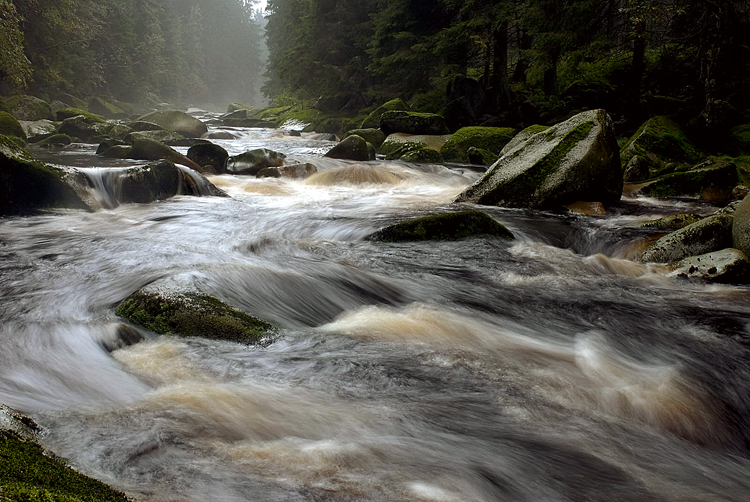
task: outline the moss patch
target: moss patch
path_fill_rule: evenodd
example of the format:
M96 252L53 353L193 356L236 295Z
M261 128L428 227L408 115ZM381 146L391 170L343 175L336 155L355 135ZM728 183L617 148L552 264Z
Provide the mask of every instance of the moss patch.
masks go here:
M8 113L0 111L0 134L8 136L15 136L27 140L27 136L23 128L16 118Z
M60 460L47 456L39 444L32 440L23 438L16 433L8 430L0 430L0 500L16 502L128 502L127 496L109 487L101 482L85 476L64 465Z
M66 119L80 115L84 117L85 122L91 124L100 123L104 123L107 121L105 119L93 113L78 108L74 108L65 108L57 112L57 120L62 121Z
M443 146L440 151L444 159L449 162L469 162L468 153L468 149L471 147L479 148L493 153L499 155L503 148L516 134L516 130L511 128L483 127L465 127L460 129L453 134Z
M116 314L160 334L170 333L182 336L196 336L213 339L227 340L251 344L256 344L275 332L275 326L233 308L211 296L196 294L164 294L147 291L139 291L130 296L117 307Z
M360 128L364 129L371 128L380 128L380 121L383 113L387 111L402 110L404 111L409 110L409 105L401 99L397 98L389 101L380 106L368 115L360 124Z
M500 237L506 239L514 239L513 234L505 227L485 213L478 211L464 211L460 212L436 215L400 223L385 228L368 236L368 240L387 242L422 241L427 240L456 240L478 235L488 235Z
M646 158L665 164L672 162L683 163L693 163L699 161L700 155L697 149L677 124L667 117L658 116L646 121L631 138L621 151L621 160L623 165L627 165L631 158L636 155L640 155Z

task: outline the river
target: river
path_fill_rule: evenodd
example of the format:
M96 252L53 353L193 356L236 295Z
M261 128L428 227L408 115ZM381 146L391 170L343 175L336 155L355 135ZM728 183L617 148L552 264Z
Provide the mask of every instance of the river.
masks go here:
M83 472L108 482L140 501L544 501L750 501L750 372L748 346L749 288L706 284L672 277L663 266L639 264L631 259L650 235L637 224L662 215L689 211L707 214L717 209L693 202L626 198L603 217L450 204L454 197L481 174L469 168L372 162L366 183L351 163L320 157L333 143L262 129L232 129L238 140L215 140L234 154L262 145L316 165L321 172L305 181L222 175L209 178L232 198L180 196L146 205L123 205L90 213L69 210L0 220L0 401L30 415L44 428L43 444ZM264 347L149 334L141 343L116 349L120 323L113 308L131 293L154 280L191 285L281 327L277 338ZM388 223L460 208L480 208L508 227L517 239L472 238L456 242L383 244L363 239ZM87 168L123 165L94 156L94 145L35 154L47 161Z

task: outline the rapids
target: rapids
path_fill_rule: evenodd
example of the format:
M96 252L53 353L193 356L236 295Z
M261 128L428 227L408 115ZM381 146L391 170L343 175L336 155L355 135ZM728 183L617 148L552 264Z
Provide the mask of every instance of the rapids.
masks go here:
M43 444L83 472L102 479L140 501L638 501L750 501L750 355L747 349L750 291L747 287L707 285L671 277L664 267L631 261L649 236L637 223L666 213L715 211L698 203L625 198L606 218L480 207L515 233L515 241L475 238L456 242L383 244L364 240L366 235L392 222L453 209L452 199L480 175L472 169L391 162L353 163L320 157L333 143L262 129L230 129L240 139L215 141L235 154L261 146L284 152L292 159L315 164L320 172L305 181L224 175L209 178L232 198L180 196L146 205L117 205L115 174L128 163L97 158L89 145L35 153L44 161L81 167L98 183L103 209L93 213L70 211L0 219L0 401L30 415L45 429ZM135 345L115 350L119 323L113 307L139 287L159 279L187 283L281 327L278 338L266 347L152 335Z

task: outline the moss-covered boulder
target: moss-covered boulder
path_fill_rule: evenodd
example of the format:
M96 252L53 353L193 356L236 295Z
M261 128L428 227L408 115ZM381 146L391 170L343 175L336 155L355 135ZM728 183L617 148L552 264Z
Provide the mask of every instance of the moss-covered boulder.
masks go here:
M147 131L166 131L169 130L156 123L142 120L135 121L131 121L126 124L132 131L140 132Z
M622 172L612 120L604 110L593 110L578 114L570 119L533 136L497 161L483 177L459 195L455 201L510 207L557 208L578 201L598 201L605 204L615 202L621 198L623 184Z
M691 169L667 174L659 178L641 189L640 193L656 197L696 197L713 201L724 201L729 199L738 182L737 166L733 162L726 159L711 159Z
M208 131L206 124L199 120L184 112L176 110L162 110L147 114L139 118L139 120L151 122L155 123L169 130L180 134L189 138L199 138Z
M499 159L498 155L490 151L475 147L471 146L467 151L468 160L470 164L478 165L489 166L493 164Z
M697 256L689 257L672 265L673 274L682 277L718 283L745 284L750 282L750 261L745 253L733 248L725 249Z
M66 134L61 134L57 133L59 134L54 134L35 144L39 147L46 148L58 148L63 147L69 145L73 142L72 138Z
M750 123L732 128L730 134L732 145L737 154L750 155Z
M7 99L2 102L2 108L7 112L14 116L18 120L32 121L41 120L54 120L55 118L53 114L49 103L33 96L18 95Z
M409 111L409 106L406 102L399 98L388 101L380 106L368 115L363 121L360 126L362 129L379 128L382 115L387 111Z
M127 134L123 139L126 143L132 143L137 139L148 139L169 145L174 145L179 146L185 137L177 133L168 130L160 129L161 130L141 131L134 131Z
M165 160L184 165L201 173L205 172L202 167L182 154L170 147L160 142L151 139L138 137L134 139L127 158L142 160Z
M252 110L252 107L239 103L235 103L233 102L228 105L227 109L227 113L231 113L236 111L239 110Z
M0 215L17 214L27 214L40 209L59 208L90 209L76 192L66 182L67 171L41 163L37 160L27 151L21 148L6 136L0 136Z
M187 157L194 162L203 167L206 172L220 174L226 171L226 165L229 155L227 151L221 146L209 142L196 144L190 147L187 153Z
M146 287L132 294L117 307L116 314L160 334L171 334L179 336L191 336L253 344L261 343L276 332L274 326L264 321L237 310L214 297L195 292L182 292L152 287Z
M634 156L641 156L642 162L646 162L650 165L652 174L670 163L683 164L693 164L699 160L700 155L697 149L677 123L665 116L658 116L650 119L641 126L638 130L628 141L622 149L620 153L622 165L626 167Z
M86 476L70 468L61 459L49 455L39 443L37 437L39 427L30 419L0 404L0 500L11 502L128 502L130 498L97 480Z
M365 139L369 143L373 145L377 149L375 150L379 149L385 140L386 136L380 129L371 128L367 129L354 129L346 132L342 139L346 139L348 137L352 135L357 135Z
M403 133L393 133L388 136L377 152L392 158L400 158L400 155L414 149L423 148L430 148L439 152L442 147L451 135L415 135Z
M323 156L330 158L363 161L374 160L374 155L371 159L371 153L367 146L368 144L366 140L360 136L356 135L351 135L336 145Z
M645 228L659 230L671 231L680 229L697 222L703 219L703 217L697 214L687 213L682 214L672 215L654 220L644 222L639 225L641 228Z
M429 148L417 148L408 151L399 157L399 160L412 163L428 163L439 164L444 162L442 155L436 150Z
M535 124L527 127L518 133L504 146L500 152L500 156L504 155L519 146L533 136L549 129L549 126Z
M449 131L442 116L438 114L403 111L385 111L381 117L380 128L386 135L397 132L409 134L440 135L449 134Z
M455 132L439 150L446 162L460 162L464 163L469 162L468 153L468 149L472 147L478 148L489 151L498 156L504 147L516 134L516 130L511 128L485 127L474 126L476 127L464 127Z
M59 125L49 120L41 120L39 121L21 121L20 123L24 130L29 143L36 143L56 133Z
M514 238L513 234L505 227L487 214L479 211L463 211L454 213L449 213L430 216L395 224L380 230L368 236L368 240L387 242L419 241L430 240L456 240L479 235L487 235L510 239Z
M121 119L122 118L127 118L128 114L126 111L100 97L92 97L88 103L88 111L104 117L115 118Z
M0 135L9 136L13 136L21 138L25 141L28 140L26 132L19 121L12 115L8 113L0 111Z
M228 157L226 165L226 171L231 174L246 175L256 175L261 169L269 167L278 167L283 165L286 155L269 149L261 148L248 151L236 156Z
M92 124L97 123L105 123L106 121L104 118L98 115L79 108L74 108L70 107L59 110L56 115L58 121L63 121L69 118L78 116L82 116L85 122Z
M58 129L58 133L67 135L78 139L83 142L91 143L95 143L105 136L110 128L106 122L92 122L82 115L78 115L64 120Z
M719 214L708 217L669 234L659 239L643 252L642 261L669 263L689 257L718 251L732 246L732 234L733 216L729 214Z
M109 137L118 140L124 141L125 137L131 133L135 131L126 125L122 124L116 124L109 130L108 135Z

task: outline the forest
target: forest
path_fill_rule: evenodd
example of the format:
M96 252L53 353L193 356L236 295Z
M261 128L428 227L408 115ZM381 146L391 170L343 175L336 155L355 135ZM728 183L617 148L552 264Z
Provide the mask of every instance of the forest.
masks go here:
M84 99L99 95L113 101L150 104L165 102L190 104L200 106L225 106L228 101L259 103L263 60L263 19L253 8L252 2L239 0L0 0L0 95L31 94L50 100L63 98L65 94Z

